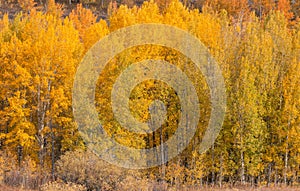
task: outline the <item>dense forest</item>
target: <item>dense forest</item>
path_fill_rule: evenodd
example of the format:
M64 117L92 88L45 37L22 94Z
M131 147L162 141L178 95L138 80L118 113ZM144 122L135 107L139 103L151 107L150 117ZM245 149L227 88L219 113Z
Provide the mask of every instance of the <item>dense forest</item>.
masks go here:
M173 0L141 1L127 0L123 1L87 0L79 2L75 1L33 0L0 0L1 13L0 30L0 190L20 189L45 190L189 190L238 188L242 190L250 188L279 188L298 189L300 183L300 0L191 0L183 1ZM129 106L132 114L137 121L146 122L150 117L149 108L153 100L161 100L167 106L167 118L160 131L142 134L131 132L122 127L114 117L110 98L113 85L123 71L132 64L148 59L164 60L181 69L192 81L198 96L200 117L196 133L184 151L168 162L159 166L140 170L122 168L108 163L102 160L89 150L79 131L73 114L72 95L75 74L84 56L96 42L113 32L124 27L146 23L157 23L169 25L182 29L200 40L214 58L222 71L225 83L227 100L225 119L221 130L213 145L207 151L199 153L198 146L208 125L211 113L210 90L202 73L195 67L193 62L179 51L159 45L142 45L130 48L116 55L107 65L96 82L95 105L104 128L112 138L124 146L136 148L148 148L157 146L168 140L176 130L180 113L180 101L174 89L167 84L157 80L147 80L137 85L131 92Z

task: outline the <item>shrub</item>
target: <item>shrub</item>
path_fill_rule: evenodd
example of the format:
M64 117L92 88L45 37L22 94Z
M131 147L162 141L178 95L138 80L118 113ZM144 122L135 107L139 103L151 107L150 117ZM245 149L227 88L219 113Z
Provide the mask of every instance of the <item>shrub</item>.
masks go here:
M65 183L61 181L56 181L54 182L49 182L41 186L41 191L85 191L87 190L85 186L77 184L71 183Z
M116 184L122 180L122 176L124 176L121 169L111 165L107 163L100 159L96 155L89 151L84 151L79 150L75 151L70 151L61 156L61 158L57 161L56 166L57 174L58 178L59 178L66 182L72 182L78 184L84 185L90 190L116 190Z

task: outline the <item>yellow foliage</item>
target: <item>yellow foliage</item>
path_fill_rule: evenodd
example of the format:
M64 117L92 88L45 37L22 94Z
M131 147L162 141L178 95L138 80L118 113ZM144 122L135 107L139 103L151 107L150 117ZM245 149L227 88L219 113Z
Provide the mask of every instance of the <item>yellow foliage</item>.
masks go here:
M61 19L62 7L53 0L48 0L46 14L34 9L28 14L20 14L10 21L7 13L0 21L0 135L1 149L9 152L14 161L22 158L21 167L28 167L34 173L41 167L49 169L53 150L56 157L66 151L85 147L77 131L72 112L72 91L74 75L83 56L96 42L111 32L130 25L145 23L159 23L175 26L192 34L204 44L219 63L225 79L228 98L227 114L222 131L212 149L201 155L194 152L201 140L210 116L210 92L200 71L196 70L190 59L173 49L156 45L146 45L133 47L118 54L110 61L98 80L95 98L95 104L106 132L121 144L137 148L148 148L157 146L172 136L176 130L180 113L180 101L174 90L165 83L154 80L148 80L137 85L131 92L129 107L134 118L145 123L152 117L149 108L153 100L161 99L167 107L167 118L161 132L157 131L151 134L139 134L128 131L117 122L111 110L111 92L114 82L124 69L133 63L149 59L164 60L176 66L186 73L195 85L199 97L201 114L196 135L187 149L177 157L177 161L172 161L164 166L144 171L150 177L156 176L174 185L182 185L199 184L206 179L210 181L213 176L234 180L241 179L241 171L248 179L261 177L263 183L271 173L270 180L274 177L274 173L293 181L299 171L300 157L299 153L300 77L300 26L297 20L291 28L289 21L292 17L288 1L281 0L276 3L266 0L254 0L252 6L255 12L248 14L246 1L226 0L210 0L201 11L188 9L184 4L175 0L170 1L146 2L140 7L115 6L108 21L100 20L88 9L79 4L66 19ZM96 189L101 179L103 189L122 188L131 189L139 183L140 177L121 173L120 169L112 168L90 156L80 152L71 152L61 157L58 163L58 176L67 177L70 181L89 184ZM47 190L84 189L80 186L54 182L43 186L41 189ZM5 170L15 168L1 152L0 161L1 176ZM18 1L25 11L31 9L34 1L30 0ZM147 187L148 181L142 181L143 189ZM127 185L128 180L133 184Z

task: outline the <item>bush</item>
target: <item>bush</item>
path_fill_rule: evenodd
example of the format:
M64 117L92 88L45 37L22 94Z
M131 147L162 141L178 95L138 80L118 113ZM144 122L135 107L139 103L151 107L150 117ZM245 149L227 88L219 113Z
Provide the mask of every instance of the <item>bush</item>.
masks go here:
M145 191L152 190L154 189L150 189L150 185L147 179L143 178L139 178L131 175L127 175L125 179L121 180L122 181L117 184L117 190L120 191L128 190L133 191Z
M85 186L72 183L65 183L61 181L57 181L53 182L49 182L41 186L41 191L85 191L87 190Z
M18 161L16 157L16 156L11 153L3 151L0 151L0 184L4 184L8 186L17 187L21 187L27 189L35 189L39 187L37 186L43 183L41 182L45 182L49 181L50 177L46 172L42 175L37 172L37 167L36 162L29 158L30 157L25 157L24 160L20 161L20 163L18 166Z
M66 182L72 182L78 184L84 185L90 190L116 190L116 184L122 179L122 170L105 162L98 157L93 153L89 151L84 151L78 150L76 151L70 151L61 156L61 158L57 161L56 166L57 174L58 178L59 178Z
M100 159L100 158L90 151L84 151L78 150L76 151L70 151L61 156L61 158L57 161L56 166L57 177L65 182L71 182L82 185L85 185L88 190L138 190L140 191L145 190L149 190L149 183L147 178L141 175L143 172L136 170L129 170L112 165Z

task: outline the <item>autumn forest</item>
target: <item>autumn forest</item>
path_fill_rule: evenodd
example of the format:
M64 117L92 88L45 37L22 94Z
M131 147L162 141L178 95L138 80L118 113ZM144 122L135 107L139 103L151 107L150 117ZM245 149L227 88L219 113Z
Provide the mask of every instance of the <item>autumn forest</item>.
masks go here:
M9 7L10 3L19 8L14 14L1 8L0 35L0 190L41 190L46 191L69 190L223 190L235 188L239 190L256 189L283 189L292 190L300 189L300 0L166 0L143 1L131 0L112 1L98 0L73 1L35 0L0 0L0 7ZM80 133L73 112L72 94L75 74L84 56L95 43L106 36L124 27L147 23L157 23L174 26L187 32L201 41L218 64L224 79L227 100L225 117L219 134L211 147L204 152L198 152L198 146L203 137L211 115L210 89L202 73L187 56L174 49L158 45L141 45L129 48L118 54L110 60L97 80L94 104L103 127L108 135L124 146L135 148L151 148L163 144L175 133L180 115L180 100L175 90L167 84L158 80L147 80L137 85L130 94L129 106L132 115L137 121L146 122L151 116L149 109L153 100L161 100L166 108L166 120L161 129L148 133L136 133L126 130L115 118L110 97L113 85L123 71L132 64L148 59L164 60L178 67L191 79L198 96L200 117L196 132L188 145L179 155L159 166L138 170L119 167L102 160L90 150Z

